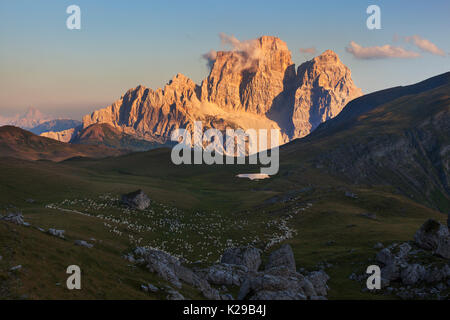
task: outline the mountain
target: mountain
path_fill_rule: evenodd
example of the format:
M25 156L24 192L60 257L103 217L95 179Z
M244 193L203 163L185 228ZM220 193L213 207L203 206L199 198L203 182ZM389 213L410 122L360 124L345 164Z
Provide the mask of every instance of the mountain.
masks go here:
M75 128L81 125L81 122L76 120L62 119L54 119L56 120L51 120L43 122L29 130L30 131L37 135L39 135L45 132L57 132Z
M357 185L378 185L384 186L442 211L450 211L450 72L449 72L409 86L392 88L363 96L350 102L337 117L320 125L315 131L305 138L296 140L284 146L280 152L280 160L299 167L299 159L303 159L302 163L307 162L319 170L335 176L342 177Z
M11 126L4 126L0 128L0 153L2 157L9 157L30 160L45 160L60 161L75 157L82 157L99 158L122 155L127 152L121 150L108 148L104 146L73 145L57 141L49 138L41 137L17 127Z
M107 124L94 124L78 132L70 142L73 144L96 145L120 149L126 149L134 151L145 151L156 148L162 145L159 143L136 138L132 135L126 134ZM170 143L166 146L172 145Z
M56 140L61 142L70 143L70 142L78 133L81 129L81 125L79 125L79 126L61 131L49 131L41 133L40 136Z
M281 129L282 136L281 143L306 135L317 127L320 123L336 116L349 101L361 95L361 91L353 84L350 71L332 50L328 50L310 61L304 63L296 70L291 58L291 54L285 42L275 37L265 36L244 42L238 48L207 55L211 69L209 75L200 85L196 85L192 80L181 74L176 75L163 89L154 90L140 86L129 90L118 100L111 105L83 117L83 129L97 123L105 123L137 138L162 143L169 141L171 132L178 128L192 129L194 121L203 121L205 129L212 127L222 130L226 128Z
M35 108L33 107L29 107L26 112L22 114L18 114L12 117L0 117L0 125L10 125L19 127L25 129L29 129L33 128L46 121L49 120L49 117L45 115Z
M294 132L293 137L296 138L305 136L314 130L319 125L324 122L337 116L348 102L362 95L361 89L354 86L349 68L341 63L338 56L332 50L327 50L326 52L310 61L303 64L299 67L297 73L301 83L295 93L294 107L293 114Z

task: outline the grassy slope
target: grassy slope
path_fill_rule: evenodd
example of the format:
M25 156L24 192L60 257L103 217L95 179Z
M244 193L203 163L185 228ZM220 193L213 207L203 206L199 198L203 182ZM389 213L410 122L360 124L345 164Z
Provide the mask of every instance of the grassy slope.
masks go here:
M59 161L74 157L96 157L115 156L126 153L122 150L112 149L104 146L74 145L54 140L49 138L38 136L32 133L14 126L2 126L0 129L0 155L3 157L12 157L31 160L46 160Z
M139 289L141 283L149 282L163 285L158 278L143 270L131 269L121 255L133 248L126 236L116 238L98 219L46 208L45 204L59 202L65 199L93 198L109 192L115 195L142 187L153 199L182 209L185 220L209 230L207 225L201 225L192 208L204 209L206 217L215 217L211 209L218 210L226 225L244 216L247 224L241 229L229 229L218 241L223 244L227 238L239 241L251 231L264 238L261 221L293 216L287 224L298 233L289 241L294 249L297 265L313 270L319 262L326 261L335 265L326 271L331 275L330 286L330 298L373 298L373 296L361 293L357 283L347 279L352 272L365 269L367 259L374 257L373 244L379 241L386 243L409 240L426 218L433 217L444 221L443 215L384 189L370 188L350 189L358 194L358 199L346 198L344 194L348 187L345 183L321 174L319 170L306 167L302 172L263 181L238 180L234 176L236 167L201 167L178 168L161 159L168 155L166 150L157 151L101 161L89 160L76 160L60 163L0 160L0 173L2 177L0 202L2 206L12 204L23 209L26 221L45 228L53 227L66 230L69 239L64 241L30 228L1 223L0 252L4 257L0 264L0 281L7 279L8 297L53 298L69 299L74 298L162 298L165 294L155 295L143 294ZM218 246L208 242L206 236L192 239L193 230L188 229L172 237L162 228L145 234L144 239L158 243L167 240L171 243L204 241L201 246L214 254L207 260L211 262L219 257ZM86 275L82 292L70 292L63 288L66 277L64 270L70 264L79 264ZM282 193L287 187L301 189L310 185L313 190L297 193L295 199L285 203L265 204L264 200ZM92 238L103 241L92 249L74 247L72 240ZM8 275L6 269L21 263L25 268L16 275ZM187 297L201 298L195 290L186 286L181 292ZM370 220L359 215L365 212L377 213L378 220ZM190 261L203 257L204 251L194 249ZM299 207L308 208L299 214L292 214ZM24 201L28 198L36 199L37 203L29 204ZM331 240L337 242L330 246L325 243ZM288 166L281 172L289 172Z

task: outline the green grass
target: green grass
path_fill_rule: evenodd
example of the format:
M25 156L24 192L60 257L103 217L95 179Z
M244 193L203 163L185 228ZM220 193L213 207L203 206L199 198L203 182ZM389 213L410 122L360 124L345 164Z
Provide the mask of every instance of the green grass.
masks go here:
M352 185L311 165L307 158L300 161L286 157L277 176L261 181L252 181L235 178L238 173L258 172L255 166L175 166L170 163L170 150L161 149L147 152L100 160L87 160L75 159L59 163L0 159L0 212L5 213L6 207L12 205L22 210L26 221L37 227L66 229L66 240L59 239L34 229L0 222L0 254L4 257L0 264L0 298L58 299L162 299L166 293L148 294L140 291L140 285L147 282L162 286L166 285L161 279L143 269L130 267L122 255L138 245L146 245L167 250L192 262L200 261L202 266L216 261L227 246L251 243L263 250L271 240L285 233L279 228L283 221L295 232L291 238L281 241L293 245L297 266L316 271L318 264L325 261L334 265L325 271L331 276L329 299L385 299L390 297L361 292L361 284L347 279L353 271L362 274L377 252L372 247L377 241L386 244L412 239L414 233L426 219L431 217L444 221L444 215L394 192L392 187ZM128 211L117 202L120 194L143 188L153 201L150 209L144 212ZM83 288L80 292L65 289L66 269L69 264L78 264L83 272ZM185 285L180 291L185 297L197 299L202 298L197 290ZM94 249L88 249L74 246L73 240L87 240L96 238ZM290 190L290 201L267 202L277 195L281 199ZM24 268L13 275L8 272L10 267L21 263ZM345 190L350 190L359 195L357 199L345 197ZM360 215L368 211L377 215L376 221ZM60 208L84 212L90 216L59 210ZM30 198L35 199L34 204L25 201ZM230 288L231 292L237 292L238 288ZM276 248L276 243L265 254ZM45 207L53 203L53 208Z

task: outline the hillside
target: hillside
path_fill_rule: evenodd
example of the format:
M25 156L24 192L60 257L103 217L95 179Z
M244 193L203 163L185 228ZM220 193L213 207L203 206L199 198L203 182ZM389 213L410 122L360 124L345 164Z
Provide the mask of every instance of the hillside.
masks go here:
M0 128L0 153L1 157L9 157L30 160L45 160L60 161L75 157L86 157L99 158L111 156L116 156L126 153L122 150L113 149L102 146L72 145L47 138L38 136L32 133L16 127L10 126L4 126Z
M33 134L39 135L45 132L54 131L52 132L57 132L75 128L80 125L81 125L81 122L76 120L64 119L57 119L55 120L50 120L42 123L37 126L30 129L30 132L35 133Z
M421 202L444 211L450 210L450 95L450 73L446 73L414 85L389 89L367 95L350 102L336 118L322 125L314 132L306 138L294 141L283 148L280 157L284 162L295 163L300 158L310 162L315 167L330 174L344 177L353 184L380 185L390 186L394 192L399 192Z
M83 129L69 141L71 144L92 145L104 146L119 149L126 149L134 151L145 151L164 146L164 143L153 142L136 138L132 135L124 133L113 127L108 124L95 124ZM169 142L167 146L171 145Z

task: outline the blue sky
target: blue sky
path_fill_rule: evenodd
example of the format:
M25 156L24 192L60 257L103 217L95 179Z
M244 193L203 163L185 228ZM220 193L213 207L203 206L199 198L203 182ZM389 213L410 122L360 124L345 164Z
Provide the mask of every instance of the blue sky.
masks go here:
M77 118L116 100L127 90L140 84L157 89L164 85L177 73L182 73L199 83L209 72L201 55L212 49L223 50L218 34L222 32L242 40L257 38L262 35L278 36L288 44L296 66L313 57L300 53L299 48L316 47L319 53L327 49L333 49L352 71L354 82L366 93L393 86L413 83L450 70L450 1L358 0L334 1L273 1L255 0L199 1L170 1L42 0L0 0L0 115L9 115L33 106L53 115ZM421 57L414 59L357 59L345 50L351 41L369 47L390 44L421 53ZM445 57L423 52L409 43L397 43L393 41L395 35L402 37L417 35L432 42L446 53ZM381 7L382 30L368 30L366 26L366 7L375 3ZM81 30L67 30L66 25L66 9L71 3L81 7Z

